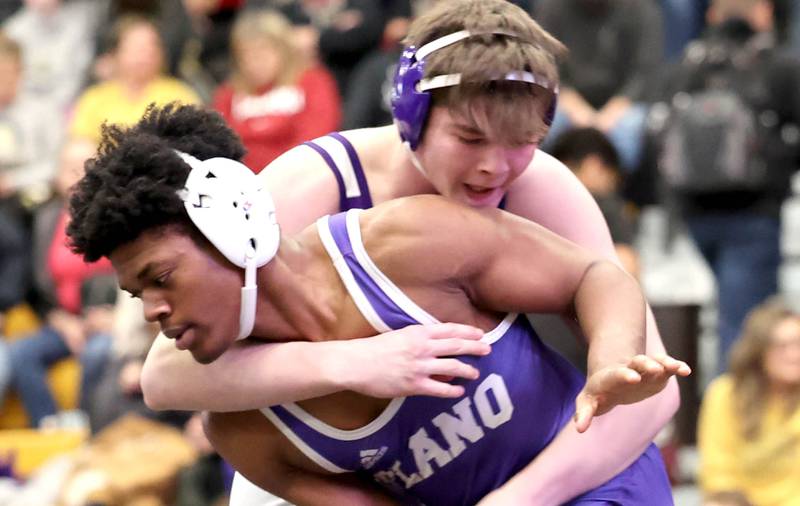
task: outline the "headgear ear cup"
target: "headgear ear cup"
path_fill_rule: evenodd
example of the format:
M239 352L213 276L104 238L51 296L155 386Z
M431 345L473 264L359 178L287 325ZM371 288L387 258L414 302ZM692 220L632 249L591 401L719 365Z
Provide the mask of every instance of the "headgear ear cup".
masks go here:
M256 286L256 270L270 261L276 254L280 240L280 231L276 220L274 204L270 195L253 172L238 161L225 158L214 158L202 161L184 153L177 153L191 168L185 186L179 193L189 217L198 230L233 264L245 270L245 285L242 290L239 339L247 337L252 330L255 318Z
M416 56L416 48L412 46L405 49L401 55L395 74L391 96L392 113L402 141L407 142L412 151L417 148L430 105L431 96L429 92L421 92L416 88L424 75L424 60L417 61Z

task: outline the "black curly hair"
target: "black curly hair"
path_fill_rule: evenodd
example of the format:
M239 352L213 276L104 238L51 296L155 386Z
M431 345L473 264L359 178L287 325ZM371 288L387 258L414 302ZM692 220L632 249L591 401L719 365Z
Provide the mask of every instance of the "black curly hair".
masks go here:
M86 162L86 174L74 188L69 203L70 221L67 232L72 250L91 262L110 255L118 247L137 239L144 231L157 227L174 224L193 229L177 191L182 188L191 169L173 150L178 150L202 160L214 157L225 157L240 161L246 152L240 140L218 113L198 106L171 103L160 107L151 104L137 124L129 128L103 124L102 137L96 156Z

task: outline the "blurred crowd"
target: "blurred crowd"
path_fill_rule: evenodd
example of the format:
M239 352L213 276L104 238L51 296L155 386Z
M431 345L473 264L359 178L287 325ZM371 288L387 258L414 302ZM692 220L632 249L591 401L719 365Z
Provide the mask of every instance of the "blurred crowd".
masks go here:
M389 98L394 69L409 22L433 0L0 0L0 406L9 395L20 399L30 428L56 428L81 423L99 435L133 413L180 432L187 448L177 489L170 492L176 504L213 504L224 500L231 472L205 441L197 414L150 411L142 399L139 377L146 353L158 329L142 321L139 303L118 290L108 261L87 264L65 246L66 199L93 154L103 128L134 123L150 103L202 103L218 111L245 142L245 165L258 173L289 148L333 131L385 125L392 121ZM565 163L594 196L607 221L624 267L643 280L647 275L641 244L643 211L656 206L667 216L663 248L681 234L688 237L714 277L713 296L690 303L713 307L716 347L699 422L700 482L708 504L800 505L800 306L792 305L778 275L797 260L780 247L788 229L784 217L800 152L800 0L525 0L516 2L568 47L554 122L541 148ZM76 412L58 405L47 372L65 358L79 361L81 374ZM681 170L714 167L702 178Z

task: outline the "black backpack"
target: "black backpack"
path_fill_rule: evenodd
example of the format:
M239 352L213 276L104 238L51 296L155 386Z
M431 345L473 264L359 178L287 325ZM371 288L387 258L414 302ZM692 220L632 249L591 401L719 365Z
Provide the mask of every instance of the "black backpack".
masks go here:
M744 45L722 39L701 40L691 44L677 73L675 89L680 90L671 97L666 122L661 133L661 155L659 159L659 169L668 188L681 194L707 194L731 191L761 191L768 185L768 177L765 147L770 136L778 135L779 127L778 115L768 107L770 97L767 64L772 45L763 44L763 39L755 37Z

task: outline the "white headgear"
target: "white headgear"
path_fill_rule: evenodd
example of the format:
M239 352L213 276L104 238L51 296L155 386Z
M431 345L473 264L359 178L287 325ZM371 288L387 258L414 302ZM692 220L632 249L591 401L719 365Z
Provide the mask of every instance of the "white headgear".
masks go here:
M280 240L280 232L275 213L273 200L261 181L249 168L235 160L219 157L202 161L184 152L175 152L192 168L184 186L178 193L192 222L213 245L233 264L245 270L245 282L241 292L240 325L238 340L248 337L252 331L255 320L257 293L256 270L271 260L276 254Z

